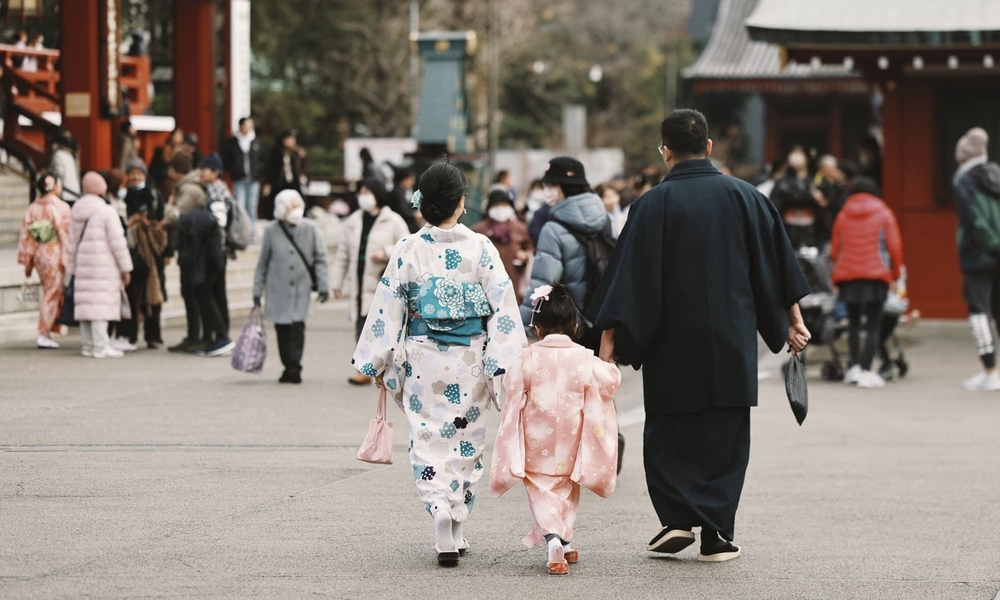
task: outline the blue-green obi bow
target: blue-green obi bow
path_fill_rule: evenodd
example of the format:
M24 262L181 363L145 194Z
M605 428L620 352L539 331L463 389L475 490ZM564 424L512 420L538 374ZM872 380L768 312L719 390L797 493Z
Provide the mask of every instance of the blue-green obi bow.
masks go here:
M408 283L407 300L409 319L408 335L413 336L426 336L432 340L451 345L470 346L472 337L482 334L484 330L483 319L490 316L493 312L482 286L477 283L465 283L444 277L431 277L422 284Z

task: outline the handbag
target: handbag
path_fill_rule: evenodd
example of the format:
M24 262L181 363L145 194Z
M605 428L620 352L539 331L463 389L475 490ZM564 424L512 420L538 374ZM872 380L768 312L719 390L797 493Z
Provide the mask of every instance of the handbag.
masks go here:
M786 393L793 413L800 427L807 416L808 408L808 390L806 381L805 366L800 355L796 354L790 358L785 374L785 383Z
M392 464L393 424L386 419L387 392L384 385L380 390L377 407L376 416L371 420L367 434L361 445L357 456L359 460L374 464Z
M74 299L75 291L75 274L70 279L70 280L64 291L64 295L63 302L58 321L59 324L69 326L77 326L78 322L75 317L75 303ZM77 245L79 248L79 243L83 240L89 220L84 223Z
M264 327L261 307L255 306L244 324L236 341L230 365L237 371L254 374L260 373L263 369L267 353L266 333Z
M120 294L121 298L120 303L120 316L122 322L128 321L132 319L132 311L130 301L126 289L122 288Z
M307 260L305 255L298 245L296 243L290 232L288 231L283 222L279 222L279 226L298 254L305 265L309 274L311 282L311 291L318 292L318 282L315 267Z
M22 284L17 296L18 302L24 305L33 305L38 303L40 299L39 296L39 292L37 286L31 285L26 281Z

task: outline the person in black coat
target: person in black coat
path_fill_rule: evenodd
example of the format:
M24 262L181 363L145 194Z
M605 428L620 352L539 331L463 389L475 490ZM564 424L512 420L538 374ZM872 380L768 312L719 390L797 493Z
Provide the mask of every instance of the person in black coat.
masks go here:
M239 128L232 137L224 142L220 152L225 170L232 178L235 201L244 207L251 220L251 242L255 238L261 184L260 180L262 173L262 152L261 143L256 137L254 120L248 116L239 120Z
M218 222L208 208L196 208L180 215L177 225L177 250L178 262L181 272L181 292L188 310L188 336L184 343L188 345L184 350L206 356L217 356L231 352L234 344L228 337L220 311L213 292L213 284L225 267L225 256L220 242L221 234Z
M670 175L632 204L630 216L587 313L602 334L601 358L643 368L645 414L644 459L649 494L663 528L648 545L650 551L675 553L694 543L693 527L702 527L700 560L717 562L739 557L739 548L733 545L736 513L750 456L750 408L758 403L758 332L775 354L788 343L795 352L803 350L810 337L796 303L810 291L774 206L750 184L721 174L708 159L712 148L704 115L687 109L674 111L661 124L663 158Z
M289 129L278 136L265 165L263 174L264 178L263 194L265 198L259 214L272 215L274 210L274 199L278 193L287 189L294 190L304 196L303 188L305 177L305 150L299 147L297 141L297 132Z
M412 234L417 232L421 227L416 218L415 211L412 205L412 199L413 189L416 182L416 175L408 169L394 168L394 186L389 195L388 206L403 218Z

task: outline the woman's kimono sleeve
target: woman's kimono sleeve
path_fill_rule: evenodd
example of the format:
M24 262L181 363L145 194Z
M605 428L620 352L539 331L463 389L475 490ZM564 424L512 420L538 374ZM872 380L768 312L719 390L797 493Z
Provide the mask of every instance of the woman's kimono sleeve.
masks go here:
M482 275L481 284L486 293L492 313L487 322L487 341L484 348L483 361L488 390L492 398L497 398L498 387L495 378L508 370L513 362L520 359L522 349L527 345L527 341L517 302L515 290L495 247L485 236L481 236L484 244L480 261Z
M403 365L405 358L403 346L405 341L406 301L399 270L403 265L402 255L404 251L406 239L397 243L386 269L378 285L363 329L352 362L356 369L368 377L384 376L384 382L390 394L397 403L401 405L402 384L405 377L405 369Z
M490 475L490 490L494 497L499 497L523 479L525 462L522 412L526 402L526 394L524 377L523 360L516 360L510 366L503 379L503 386L505 393L505 403L503 408L501 421L493 451ZM525 349L523 353L530 353L531 349Z
M787 341L788 327L787 310L811 291L775 206L761 194L744 199L747 253L749 260L752 292L757 314L758 331L773 354L780 352Z
M592 357L592 378L585 391L583 415L583 426L576 460L571 480L591 490L599 496L607 498L614 492L617 480L618 446L618 420L613 398L621 384L621 374L617 366Z
M23 220L19 238L18 247L17 262L25 267L26 272L30 272L34 267L34 261L38 243L30 234L28 229L32 222L30 209Z

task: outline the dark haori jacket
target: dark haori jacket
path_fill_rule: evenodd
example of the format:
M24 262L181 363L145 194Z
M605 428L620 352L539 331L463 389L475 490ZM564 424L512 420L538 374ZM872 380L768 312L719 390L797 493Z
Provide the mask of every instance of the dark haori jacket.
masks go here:
M221 234L217 220L211 212L204 208L197 208L179 216L177 227L177 244L178 264L181 270L181 281L183 285L199 286L213 282L225 268L225 256L219 241Z
M994 272L1000 263L1000 165L979 159L975 165L959 170L954 182L957 210L959 219L958 236L958 246L961 270L968 274Z
M788 335L787 310L810 291L775 207L750 184L721 174L707 159L679 162L662 183L645 194L634 203L605 275L587 312L599 330L615 329L617 360L643 370L646 413L652 415L681 414L710 409L756 407L758 386L758 331L774 354L782 351Z

